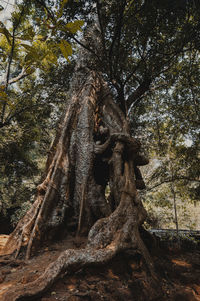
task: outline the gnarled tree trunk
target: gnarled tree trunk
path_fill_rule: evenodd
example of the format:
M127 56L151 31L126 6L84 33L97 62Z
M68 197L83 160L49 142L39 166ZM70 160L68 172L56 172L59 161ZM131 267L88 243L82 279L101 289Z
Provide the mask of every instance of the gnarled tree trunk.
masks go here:
M155 277L153 264L150 256L140 236L139 229L146 217L146 212L138 196L137 188L143 188L144 184L139 170L137 166L147 164L148 160L139 154L140 144L137 140L131 137L128 122L121 110L115 103L108 87L100 73L85 68L84 70L77 70L75 83L72 85L70 102L68 101L64 117L48 157L44 181L39 185L36 199L32 207L19 223L14 231L10 236L3 252L8 254L15 253L16 257L22 250L26 249L26 258L30 257L45 241L50 240L64 232L75 231L77 235L88 235L88 242L85 249L77 250L67 250L61 254L57 261L50 265L42 276L37 280L24 286L10 290L5 295L5 300L20 300L20 298L38 295L50 286L61 274L95 263L104 263L111 259L117 253L125 249L131 249L142 255L152 278ZM105 190L108 185L110 191L109 198L105 197Z

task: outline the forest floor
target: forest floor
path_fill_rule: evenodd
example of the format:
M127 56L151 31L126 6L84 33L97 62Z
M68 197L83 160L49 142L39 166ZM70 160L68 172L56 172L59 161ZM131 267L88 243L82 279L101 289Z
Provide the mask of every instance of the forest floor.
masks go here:
M162 290L162 295L155 296L151 299L151 289L148 284L142 261L140 256L134 256L129 253L119 255L108 264L104 266L92 267L78 271L73 274L67 275L57 281L44 295L32 300L39 301L103 301L151 301L200 301L200 250L196 249L184 250L179 250L175 248L159 249L152 254L159 279L160 289L158 286L158 291ZM16 259L10 256L0 256L0 301L2 293L12 286L24 285L37 279L43 273L47 266L59 256L61 252L68 248L83 248L85 244L84 240L77 240L70 237L61 243L54 243L49 247L45 247L35 256L26 262L22 258ZM0 247L1 245L1 239L5 241L6 237L0 236Z

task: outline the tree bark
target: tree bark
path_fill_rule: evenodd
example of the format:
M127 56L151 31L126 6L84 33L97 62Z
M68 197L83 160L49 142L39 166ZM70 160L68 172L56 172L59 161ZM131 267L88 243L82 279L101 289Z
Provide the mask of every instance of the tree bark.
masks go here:
M75 230L76 235L88 235L88 242L85 249L77 250L67 250L60 255L56 262L52 263L38 280L25 286L11 289L4 296L5 300L22 300L26 297L38 296L52 284L59 276L91 264L104 263L113 258L114 255L126 249L130 249L142 255L152 279L156 279L153 263L146 247L140 236L139 230L146 217L146 212L139 197L137 190L137 180L143 180L137 166L147 164L148 160L139 154L140 148L140 143L130 135L129 124L121 110L115 103L107 85L99 73L87 69L81 78L77 78L71 90L72 96L67 105L63 120L48 156L44 181L39 185L36 199L32 207L20 222L9 238L3 253L8 254L15 253L16 256L25 249L27 260L45 241L49 241L59 236L60 232L65 233ZM105 190L108 184L110 189L110 196L106 199Z

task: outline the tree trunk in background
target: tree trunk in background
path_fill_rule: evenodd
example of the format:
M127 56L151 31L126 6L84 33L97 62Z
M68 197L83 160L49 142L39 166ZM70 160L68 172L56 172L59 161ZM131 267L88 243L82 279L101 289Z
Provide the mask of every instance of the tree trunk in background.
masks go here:
M177 238L179 235L179 226L178 222L177 207L176 192L175 190L174 175L173 163L171 161L170 163L171 179L172 180L171 183L171 190L173 198L174 214L174 220L176 228Z

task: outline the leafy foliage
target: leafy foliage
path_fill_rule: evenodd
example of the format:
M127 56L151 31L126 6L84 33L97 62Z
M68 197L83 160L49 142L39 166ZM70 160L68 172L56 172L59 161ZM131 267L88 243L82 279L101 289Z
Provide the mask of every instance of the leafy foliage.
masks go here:
M46 15L45 9L42 4L37 6L33 2L29 1L30 6L25 2L18 5L11 16L10 27L6 28L1 22L0 49L2 54L1 59L1 75L2 83L0 87L0 166L1 173L0 180L0 214L10 216L10 222L14 225L30 205L38 183L41 177L41 172L44 168L46 154L51 143L56 126L60 117L59 107L61 108L66 101L66 95L64 96L62 90L66 91L73 66L73 62L69 67L64 63L60 61L61 53L59 49L60 38L52 34L52 29L48 29L47 24L41 22L42 18ZM65 79L57 83L58 73L53 79L57 69L65 75ZM73 33L80 29L82 23L80 20L79 25L75 24L76 30L73 26ZM51 80L53 85L49 87Z
M162 208L163 214L167 215L167 210L172 222L174 218L174 209L172 205L173 195L171 189L174 184L178 213L179 226L188 228L199 227L199 217L198 213L199 209L199 189L200 185L199 174L199 132L198 128L199 120L199 103L195 100L199 98L198 79L198 72L197 68L198 56L196 51L190 53L189 60L187 56L183 57L178 65L174 65L173 72L166 74L166 81L162 79L157 84L160 88L149 95L149 101L144 108L137 108L135 113L140 115L138 125L138 131L145 130L144 134L149 141L149 148L153 161L152 170L148 172L147 179L147 193L145 197L147 201L147 207L151 207L151 210L156 211L156 207ZM162 225L166 224L163 217L159 219ZM192 93L192 89L196 90Z

